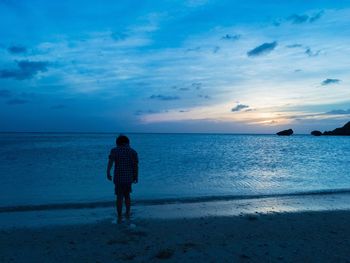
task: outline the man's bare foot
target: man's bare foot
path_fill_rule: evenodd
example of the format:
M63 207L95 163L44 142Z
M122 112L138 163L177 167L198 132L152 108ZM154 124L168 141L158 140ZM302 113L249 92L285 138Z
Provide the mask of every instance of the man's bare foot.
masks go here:
M131 214L130 216L130 212L126 212L128 213L125 213L125 218L128 220L130 220Z
M123 223L122 222L122 217L121 216L119 217L118 215L117 222L119 224Z

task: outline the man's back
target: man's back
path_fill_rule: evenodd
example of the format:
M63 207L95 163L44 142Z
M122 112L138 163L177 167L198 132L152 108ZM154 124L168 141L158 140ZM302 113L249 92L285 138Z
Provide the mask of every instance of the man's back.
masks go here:
M138 157L136 151L132 149L129 145L121 145L123 146L118 146L112 149L109 157L114 163L114 176L113 181L116 183L132 183L135 179L136 174L137 176Z

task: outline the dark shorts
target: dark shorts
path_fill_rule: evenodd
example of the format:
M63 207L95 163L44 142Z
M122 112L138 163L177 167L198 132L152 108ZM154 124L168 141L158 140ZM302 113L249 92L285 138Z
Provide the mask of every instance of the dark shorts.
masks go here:
M130 194L132 191L131 183L119 183L115 184L115 195L118 197L124 197Z

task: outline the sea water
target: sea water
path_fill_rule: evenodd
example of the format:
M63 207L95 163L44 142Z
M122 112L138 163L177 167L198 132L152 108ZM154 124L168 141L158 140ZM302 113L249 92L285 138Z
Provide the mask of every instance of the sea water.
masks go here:
M280 137L273 135L194 134L127 134L131 141L131 145L139 154L139 183L133 186L133 200L162 200L167 199L184 200L188 198L216 198L323 192L350 191L350 137L339 137L327 136L315 137L308 135L295 135L288 137ZM11 207L20 206L101 202L114 200L114 188L112 183L106 179L106 168L110 149L115 146L115 138L117 134L57 133L1 133L0 140L0 207Z

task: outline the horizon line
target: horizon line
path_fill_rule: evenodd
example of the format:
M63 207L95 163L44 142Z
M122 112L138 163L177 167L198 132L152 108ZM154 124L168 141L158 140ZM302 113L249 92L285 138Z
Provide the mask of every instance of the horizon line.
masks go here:
M13 133L23 134L27 133L36 134L200 134L207 134L228 135L276 135L276 133L239 133L231 132L233 133L227 132L125 132L107 131L103 132L93 131L0 131L0 134ZM310 133L293 133L293 135L310 135Z

